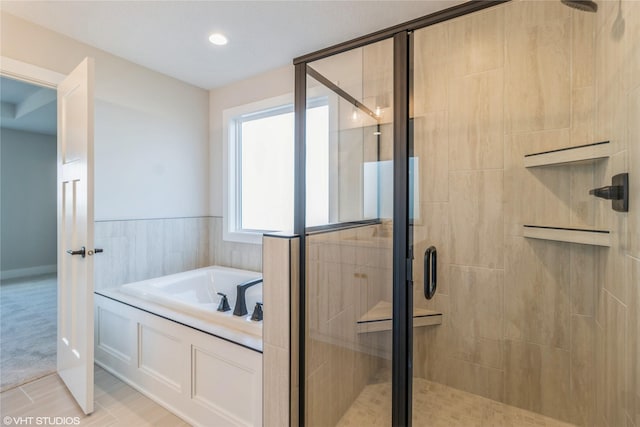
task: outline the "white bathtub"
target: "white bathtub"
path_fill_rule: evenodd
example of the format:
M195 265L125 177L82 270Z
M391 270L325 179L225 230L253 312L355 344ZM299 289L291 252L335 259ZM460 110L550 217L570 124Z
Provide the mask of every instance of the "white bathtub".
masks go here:
M238 331L262 337L262 322L251 321L250 317L257 302L262 302L262 283L254 285L247 289L245 295L248 314L241 317L232 315L236 300L237 285L261 277L261 273L218 266L213 266L123 285L119 290L122 293L153 302L174 310ZM231 310L226 312L216 311L221 299L218 293L226 293Z
M240 317L232 314L235 302L237 285L261 277L260 273L215 266L133 283L116 288L96 292L94 300L95 312L95 362L144 394L195 426L233 426L242 427L262 425L262 322L251 321L250 316L256 302L262 301L262 284L256 284L246 290L247 315ZM227 293L231 310L224 313L216 311L220 300L218 292Z

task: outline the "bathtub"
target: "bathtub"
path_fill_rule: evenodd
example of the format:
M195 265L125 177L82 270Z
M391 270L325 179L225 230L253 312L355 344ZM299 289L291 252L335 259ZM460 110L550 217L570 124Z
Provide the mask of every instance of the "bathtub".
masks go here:
M246 292L247 316L232 315L235 302L237 285L261 277L260 273L223 267L213 266L124 285L119 288L97 291L94 300L94 346L95 362L133 387L193 425L262 426L262 322L251 321L250 316L256 302L262 302L262 283L252 286ZM221 298L218 292L227 294L231 310L223 313L216 311Z
M236 285L261 277L261 273L218 266L212 266L124 285L119 289L122 293L153 302L174 310L239 331L257 336L262 337L262 322L251 321L250 317L257 302L262 302L262 282L247 289L245 296L248 315L240 317L232 314L236 299ZM232 310L225 312L216 311L221 299L218 293L226 294Z

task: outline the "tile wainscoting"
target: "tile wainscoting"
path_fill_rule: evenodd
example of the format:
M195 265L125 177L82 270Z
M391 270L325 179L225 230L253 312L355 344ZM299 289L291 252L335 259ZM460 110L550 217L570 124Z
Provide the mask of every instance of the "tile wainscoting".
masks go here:
M105 251L95 258L95 290L117 287L123 284L181 272L212 265L218 265L260 271L262 267L262 254L261 245L227 242L222 239L222 217L194 217L186 218L100 221L95 222L95 245Z

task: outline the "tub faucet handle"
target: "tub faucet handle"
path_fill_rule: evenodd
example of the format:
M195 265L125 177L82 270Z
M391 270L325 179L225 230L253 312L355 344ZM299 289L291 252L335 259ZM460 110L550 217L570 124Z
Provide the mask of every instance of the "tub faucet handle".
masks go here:
M230 311L230 306L228 302L227 295L223 293L218 292L217 295L219 295L222 297L218 306L217 311L223 312Z
M264 305L260 302L257 302L254 309L251 319L253 321L262 321L263 319L263 312L262 305Z

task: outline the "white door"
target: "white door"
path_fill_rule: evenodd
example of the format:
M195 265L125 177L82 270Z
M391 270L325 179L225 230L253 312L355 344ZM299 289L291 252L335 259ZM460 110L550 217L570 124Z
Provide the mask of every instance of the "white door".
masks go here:
M58 228L59 251L58 256L58 322L57 367L58 373L86 415L93 412L94 351L93 346L93 273L94 233L93 190L93 146L94 124L93 86L94 82L94 60L87 57L58 87L58 168L57 172Z

